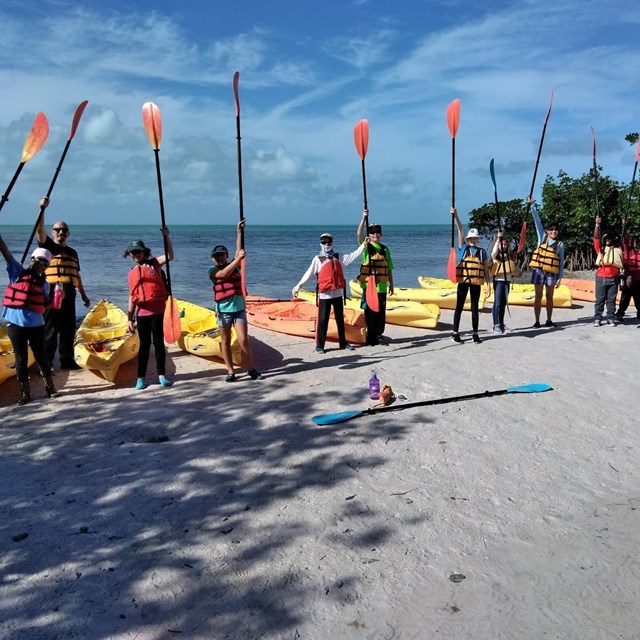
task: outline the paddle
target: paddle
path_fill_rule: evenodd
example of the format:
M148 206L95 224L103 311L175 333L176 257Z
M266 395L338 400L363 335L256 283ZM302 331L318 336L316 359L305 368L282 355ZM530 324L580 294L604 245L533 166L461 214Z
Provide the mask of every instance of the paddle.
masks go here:
M591 131L593 140L593 161L594 183L595 204L596 210L596 217L601 218L599 209L598 186L598 174L596 156L596 140L595 133L593 127L591 127ZM601 226L598 226L598 239L600 243L601 255L604 256L604 246L602 242L602 235Z
M491 159L490 164L490 173L494 188L494 200L496 208L496 212L498 225L498 231L502 234L501 223L501 218L499 208L499 201L497 192L497 188L495 174L494 159ZM500 241L499 248L503 265L503 269L505 280L507 280L506 266L506 262L504 258L504 252L502 248L501 242Z
M22 153L19 165L5 192L0 199L0 211L8 200L11 192L24 166L43 146L48 136L49 130L48 122L45 113L38 112L25 142Z
M236 71L233 77L233 90L236 116L237 150L238 179L239 195L239 219L241 223L244 219L243 200L242 161L241 144L240 109L238 86L240 74ZM245 297L248 295L246 287L245 274L245 267L246 261L242 260L240 265L241 269L241 283L242 293ZM240 230L240 239L241 249L245 249L244 240L244 225Z
M452 208L455 208L455 140L459 125L460 113L460 99L455 99L448 105L447 112L447 122L452 140L452 181L451 204ZM454 246L454 219L452 215L451 228L451 247L447 267L447 274L449 279L454 283L456 282L457 253Z
M368 210L368 206L366 184L365 157L368 149L369 137L369 127L367 119L363 119L356 124L354 130L354 140L357 152L361 160L363 189L364 210ZM365 290L365 300L368 307L375 312L380 311L375 274L371 274L368 278ZM365 218L365 226L368 231L369 222L368 213Z
M533 197L538 168L545 137L547 126L552 108L553 98L553 89L551 92L549 107L545 118L541 137L540 141L531 185L529 195L527 202L527 210L525 219L522 227L520 240L517 251L520 252L524 249L526 238L526 231L527 219L529 215Z
M437 399L414 402L401 405L394 405L390 406L369 408L362 410L357 410L347 411L331 414L325 414L312 417L312 421L318 425L329 425L347 421L361 416L379 413L397 411L423 406L430 406L476 399L501 395L515 393L535 393L547 391L553 389L550 385L543 383L535 383L526 385L511 387L505 389L493 391L486 391L478 393L446 398Z
M627 201L626 213L625 217L628 218L630 207L636 176L638 166L638 162L640 157L640 138L636 148L635 158L635 162L633 171L632 178Z
M45 197L47 201L49 200L70 145L71 141L75 135L78 125L88 101L85 100L77 107L73 118L69 135L63 151L48 190ZM43 217L46 205L40 207L37 218L21 259L21 263L24 264L38 227Z
M142 108L143 124L155 155L155 160L162 228L166 228L159 154L159 149L162 137L162 124L160 111L154 103L146 102ZM167 237L163 234L164 253L167 258L166 264L167 288L168 297L163 320L164 339L169 344L177 342L181 335L180 318L178 308L171 291L170 262L168 258L168 244Z

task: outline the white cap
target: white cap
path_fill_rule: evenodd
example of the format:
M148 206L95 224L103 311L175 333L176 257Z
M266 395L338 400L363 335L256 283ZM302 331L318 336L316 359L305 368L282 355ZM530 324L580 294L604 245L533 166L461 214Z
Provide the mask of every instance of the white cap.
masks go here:
M480 234L479 234L477 229L475 228L470 228L466 236L467 239L472 238L480 238Z
M38 248L33 251L31 258L34 259L43 259L50 263L52 258L51 252L46 249L42 248Z

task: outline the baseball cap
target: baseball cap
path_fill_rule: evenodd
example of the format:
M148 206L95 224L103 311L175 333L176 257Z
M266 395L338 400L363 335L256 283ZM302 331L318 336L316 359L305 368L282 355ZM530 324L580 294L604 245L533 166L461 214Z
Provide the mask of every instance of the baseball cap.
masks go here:
M138 251L146 251L146 246L142 240L138 239L139 240L133 240L128 243L125 253L130 253Z
M32 259L36 259L45 260L49 263L51 262L52 256L51 252L46 249L42 248L36 248L33 252L31 256Z
M212 257L217 254L221 254L224 253L229 254L228 250L225 246L220 244L221 245L217 245L212 249L211 254Z

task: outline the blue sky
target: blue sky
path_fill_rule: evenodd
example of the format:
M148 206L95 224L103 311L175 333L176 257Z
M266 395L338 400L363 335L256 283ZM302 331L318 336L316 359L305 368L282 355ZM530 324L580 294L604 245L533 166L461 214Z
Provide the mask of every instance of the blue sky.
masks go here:
M500 199L523 197L528 193L541 131L552 88L555 96L535 193L539 194L545 176L563 170L576 177L591 167L591 125L597 133L599 162L606 174L628 183L631 177L635 151L623 138L640 127L638 91L640 7L630 1L566 0L560 3L538 1L398 0L313 0L68 2L64 0L3 0L0 10L0 189L5 189L18 164L24 141L37 111L45 111L52 131L44 148L25 168L0 216L0 224L32 222L40 196L46 192L65 143L74 111L81 100L90 100L55 188L49 215L72 223L154 224L159 217L153 153L141 124L141 105L151 99L161 110L164 130L161 156L167 223L233 224L238 216L235 116L231 86L233 72L240 71L245 213L250 224L357 224L362 206L360 163L353 142L353 126L364 117L370 121L370 142L366 162L370 215L383 223L437 223L450 221L451 142L444 115L451 99L461 98L461 121L456 141L458 209L464 219L469 210L494 199L488 164L494 158Z

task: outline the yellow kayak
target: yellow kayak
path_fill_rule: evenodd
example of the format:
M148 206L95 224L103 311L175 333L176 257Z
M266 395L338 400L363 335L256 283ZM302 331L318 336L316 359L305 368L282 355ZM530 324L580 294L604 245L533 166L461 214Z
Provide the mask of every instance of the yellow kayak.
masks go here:
M211 357L222 359L220 332L217 326L216 314L213 310L186 301L175 299L179 311L182 334L178 341L178 346L183 350L198 356ZM242 355L235 331L232 327L231 342L232 362L237 365L241 364Z
M455 310L457 297L457 284L448 279L435 278L424 276L419 276L418 281L420 285L424 290L432 292L433 296L440 300L439 306ZM479 305L479 309L483 308L487 299L486 292L486 286L482 284ZM464 310L471 310L471 305L470 296L468 295L464 306Z
M139 338L137 333L130 333L128 329L127 313L108 300L101 300L90 309L77 331L74 344L74 350L75 360L78 365L101 375L109 382L113 382L121 364L135 358L139 350Z
M410 300L402 301L398 301L394 300L388 300L386 310L386 321L391 324L406 326L417 328L436 328L440 315L440 310L438 306L434 304L426 304ZM298 297L304 300L315 303L316 299L315 292L304 290L300 290ZM361 298L346 298L345 307L351 309L360 310Z
M13 348L7 333L7 326L1 323L0 328L0 383L13 376L15 376L15 358ZM28 350L28 366L30 366L34 363L35 359L30 348Z
M436 305L440 308L455 309L457 292L456 285L453 285L453 289L433 288L408 288L394 287L394 296L388 296L388 302L415 301L424 304L432 304ZM358 298L362 296L362 290L359 282L355 280L349 282L351 295ZM470 310L470 300L467 299L464 309ZM483 301L484 290L480 301L482 306Z
M534 306L535 290L533 284L524 284L512 283L509 290L508 302L510 305L523 306ZM553 298L553 308L571 308L573 303L572 292L568 286L561 284L555 290ZM494 299L493 288L491 294L487 299L487 303L493 305ZM546 299L545 288L543 288L542 306L546 306Z

